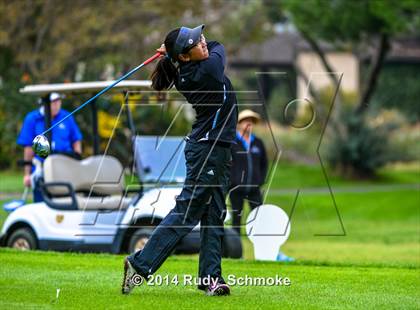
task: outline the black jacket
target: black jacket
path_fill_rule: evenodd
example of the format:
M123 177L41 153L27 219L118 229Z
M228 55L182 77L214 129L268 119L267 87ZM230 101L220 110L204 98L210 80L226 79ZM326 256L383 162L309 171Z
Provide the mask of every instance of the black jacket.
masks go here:
M193 107L196 113L196 119L192 126L192 130L189 137L196 140L204 140L232 143L235 137L238 111L236 97L233 87L229 79L224 73L226 60L224 46L217 42L212 41L207 44L209 52L209 57L205 60L194 62L180 63L180 72L178 78L175 82L176 89L182 93L187 100Z
M238 133L235 138L236 144L232 144L232 163L230 183L231 183L231 188L240 185L262 185L265 181L267 173L268 164L265 147L262 140L254 136L251 139L250 148L247 151L242 138Z

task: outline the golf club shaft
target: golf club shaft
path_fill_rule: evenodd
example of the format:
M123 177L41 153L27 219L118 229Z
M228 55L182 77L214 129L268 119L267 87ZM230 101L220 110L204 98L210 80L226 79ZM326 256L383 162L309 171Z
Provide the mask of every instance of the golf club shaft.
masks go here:
M88 104L100 96L119 83L133 74L141 68L146 65L153 61L161 56L161 53L158 52L138 66L133 69L121 77L113 83L102 90L95 95L66 116L58 122L43 132L42 135L44 135L48 132L50 131L61 123L68 118L80 110Z

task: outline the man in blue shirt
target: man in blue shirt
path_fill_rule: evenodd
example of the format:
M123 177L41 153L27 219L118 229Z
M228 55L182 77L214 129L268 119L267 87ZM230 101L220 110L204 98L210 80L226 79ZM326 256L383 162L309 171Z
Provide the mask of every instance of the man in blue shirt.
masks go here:
M71 116L52 130L52 134L51 149L52 153L71 153L80 155L82 151L81 143L82 135L73 117ZM32 149L32 142L35 137L45 131L45 123L44 108L40 106L40 108L31 112L26 115L22 128L17 140L18 144L24 147L24 161L32 161L35 155ZM60 94L56 93L51 93L48 99L49 99L51 108L51 125L53 125L61 120L69 114L69 112L61 108L62 103ZM33 200L36 202L42 201L42 196L35 184L31 184L31 174L34 168L35 167L25 166L24 171L24 176L23 181L24 185L28 187L32 185L34 192ZM36 158L42 161L37 155Z

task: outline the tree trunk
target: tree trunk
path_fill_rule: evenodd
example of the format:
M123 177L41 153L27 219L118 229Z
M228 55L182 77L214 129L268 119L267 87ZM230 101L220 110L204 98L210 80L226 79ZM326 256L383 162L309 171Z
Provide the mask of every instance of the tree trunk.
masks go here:
M338 78L332 66L328 61L324 52L316 40L311 37L309 33L301 29L298 30L302 36L308 43L319 58L327 73L331 73L327 76L329 76L333 84L335 89L334 100L334 111L330 111L328 116L328 120L332 125L336 132L338 134L344 137L346 136L346 129L339 120L340 110L342 100L342 96L340 88L341 84L342 76ZM310 92L315 94L315 89L310 87ZM301 76L303 76L302 72L300 70ZM319 104L323 104L320 101ZM319 94L317 97L319 98Z
M339 87L339 80L335 74L334 75L335 70L333 68L329 63L326 58L324 51L322 50L320 46L306 31L300 30L299 30L304 39L306 40L311 47L313 51L317 54L326 71L326 72L330 73L329 76L333 83L335 87Z
M322 103L320 97L318 93L315 89L310 83L310 81L306 74L297 66L294 66L295 70L298 76L302 78L308 86L309 92L315 102L314 103L316 112L319 116L323 124L328 121L328 124L332 127L334 131L340 134L343 134L345 129L343 127L340 122L333 117L332 116L331 106L327 111Z
M367 108L370 100L373 94L376 87L379 76L382 69L385 58L390 48L389 39L388 34L382 34L380 38L379 46L378 46L371 64L366 84L365 83L366 87L364 87L360 101L356 109L356 114L362 114Z

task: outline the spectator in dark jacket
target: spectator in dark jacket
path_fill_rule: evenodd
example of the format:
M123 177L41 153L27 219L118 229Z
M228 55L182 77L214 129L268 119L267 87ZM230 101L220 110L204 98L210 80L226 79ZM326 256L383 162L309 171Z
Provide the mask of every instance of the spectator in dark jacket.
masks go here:
M236 136L236 144L232 144L232 163L230 183L230 198L233 216L233 228L240 232L242 214L244 199L248 200L251 210L262 204L262 197L260 187L265 181L268 165L266 151L263 142L252 133L253 126L261 120L259 114L249 110L244 110L239 115Z

